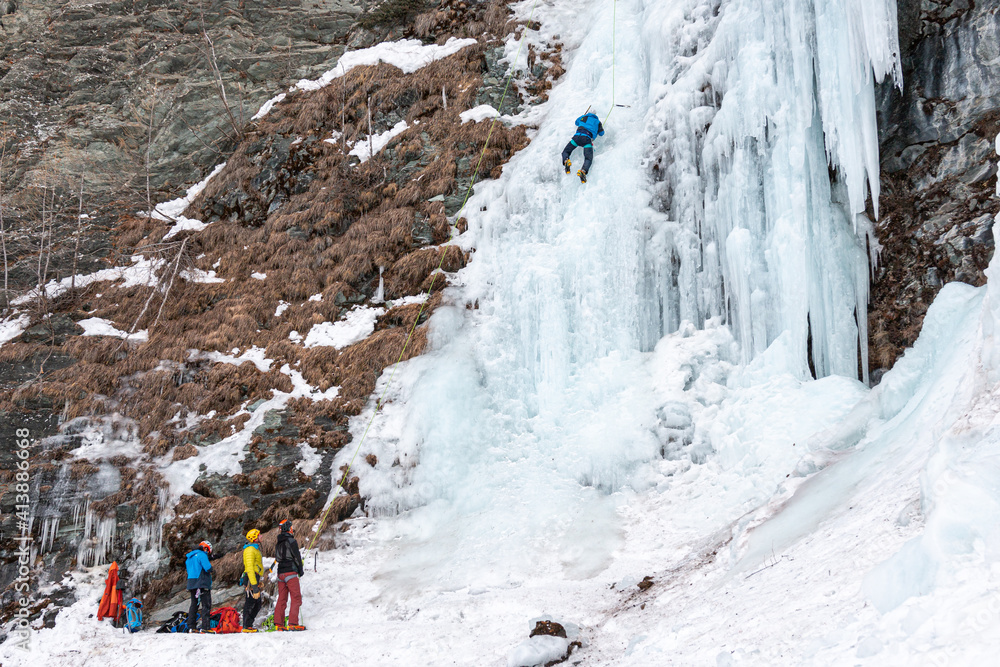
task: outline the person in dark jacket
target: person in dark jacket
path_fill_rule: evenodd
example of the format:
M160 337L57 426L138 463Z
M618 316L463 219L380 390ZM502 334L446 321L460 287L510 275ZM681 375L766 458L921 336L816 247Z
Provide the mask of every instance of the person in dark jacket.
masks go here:
M299 623L298 615L301 602L301 593L299 579L304 573L302 561L298 545L293 535L292 520L286 519L280 522L275 551L275 557L277 564L278 594L274 615L275 628L280 631L299 631L307 629ZM286 626L285 609L286 601L290 599L290 607Z
M570 173L571 162L570 157L576 147L582 147L584 151L584 163L582 169L578 170L577 174L582 183L586 183L587 177L593 158L593 139L599 136L603 136L605 132L602 124L595 114L588 112L576 119L576 133L565 147L562 153L562 161L566 174Z
M212 555L212 545L207 541L202 541L197 547L186 555L187 587L191 597L187 621L188 632L199 632L196 626L199 603L201 608L201 632L207 632L211 630L210 621L212 577L212 567L210 562Z

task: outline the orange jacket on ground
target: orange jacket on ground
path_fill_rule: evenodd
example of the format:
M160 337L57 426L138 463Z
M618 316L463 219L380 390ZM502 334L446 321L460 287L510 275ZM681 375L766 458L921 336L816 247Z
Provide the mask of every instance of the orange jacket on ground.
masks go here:
M121 592L117 588L119 568L117 562L113 562L109 570L104 593L100 602L98 613L98 620L102 620L105 618L117 619L123 606L123 597Z

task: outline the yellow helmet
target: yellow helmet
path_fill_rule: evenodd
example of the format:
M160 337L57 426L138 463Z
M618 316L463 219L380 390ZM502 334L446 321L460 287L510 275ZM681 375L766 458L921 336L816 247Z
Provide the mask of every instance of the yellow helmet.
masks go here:
M248 542L253 542L257 540L260 535L260 531L256 529L252 529L246 533L246 538Z

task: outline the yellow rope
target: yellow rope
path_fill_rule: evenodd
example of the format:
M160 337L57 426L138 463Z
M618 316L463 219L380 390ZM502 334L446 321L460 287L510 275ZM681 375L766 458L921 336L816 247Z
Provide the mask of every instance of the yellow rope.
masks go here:
M422 314L430 299L437 277L440 273L449 246L444 246L438 266L434 272L428 291L428 298L422 304L408 334L400 353L380 396L376 403L376 407L339 483L332 494L332 499L323 514L307 549L312 549L316 540L320 534L339 491L343 488L355 460L367 436L376 416L381 410L385 396L408 346ZM460 217L466 205L476 181L495 126L499 119L502 106L508 92L514 73L514 67L517 62L527 34L527 25L530 25L538 0L534 1L533 5L508 76L506 84L498 105L498 113L492 122L479 159L464 198L462 205L456 215L456 219Z

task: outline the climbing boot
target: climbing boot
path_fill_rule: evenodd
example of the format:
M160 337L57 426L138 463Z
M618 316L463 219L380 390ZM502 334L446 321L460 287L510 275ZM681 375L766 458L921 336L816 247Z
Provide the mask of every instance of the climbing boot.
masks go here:
M288 625L285 627L285 631L305 631L307 627L300 625Z
M244 627L246 628L242 628L242 632L245 633L255 633L259 631L255 628L251 628L253 627L248 628Z
M570 174L571 168L571 162L568 158L563 161L563 164L566 175Z
M580 179L581 183L586 183L587 181L587 174L588 173L581 169L577 171L577 175Z

